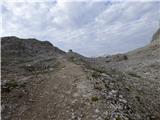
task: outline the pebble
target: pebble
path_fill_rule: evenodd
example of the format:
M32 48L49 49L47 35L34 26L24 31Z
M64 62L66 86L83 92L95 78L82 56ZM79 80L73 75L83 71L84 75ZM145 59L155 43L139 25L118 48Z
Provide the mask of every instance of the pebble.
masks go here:
M72 104L74 104L79 100L76 99L72 101Z
M124 99L119 99L119 101L123 103L127 103L128 102Z
M123 96L121 95L119 95L119 98L123 98Z
M95 113L99 113L100 111L97 109L95 109Z
M78 93L74 93L73 96L74 97L78 97L80 95Z
M105 111L103 114L106 116L108 116L108 111Z
M66 91L66 94L71 94L71 91Z
M117 93L117 90L112 90L110 91L114 94Z

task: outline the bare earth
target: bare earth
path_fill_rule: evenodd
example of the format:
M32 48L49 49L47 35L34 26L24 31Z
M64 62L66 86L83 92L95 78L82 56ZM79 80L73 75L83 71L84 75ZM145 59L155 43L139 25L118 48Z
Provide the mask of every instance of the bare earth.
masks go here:
M51 72L47 74L45 74L45 80L40 83L32 92L33 96L29 100L33 102L32 103L29 108L20 113L19 115L11 119L14 120L60 120L79 119L84 117L84 114L90 113L89 111L85 112L87 108L88 110L92 106L86 106L84 101L88 100L88 96L86 96L88 87L86 83L83 84L83 82L87 82L85 73L83 71L81 67L62 58L59 58L60 62L64 65L59 71L55 72ZM86 116L89 118L84 118L89 120L90 117L90 120L92 116ZM77 110L79 115L75 115Z

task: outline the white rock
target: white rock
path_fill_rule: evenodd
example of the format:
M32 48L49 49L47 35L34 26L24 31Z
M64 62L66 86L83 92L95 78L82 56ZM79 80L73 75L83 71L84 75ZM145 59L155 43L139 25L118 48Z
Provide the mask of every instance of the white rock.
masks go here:
M49 68L49 71L52 71L53 69L54 68Z
M95 113L99 113L100 111L97 109L95 109Z
M126 103L128 102L124 99L119 99L120 102Z
M114 94L117 93L117 90L112 90L110 91Z
M106 116L108 116L108 111L105 111L103 114Z
M121 98L123 98L123 96L121 95L118 96Z

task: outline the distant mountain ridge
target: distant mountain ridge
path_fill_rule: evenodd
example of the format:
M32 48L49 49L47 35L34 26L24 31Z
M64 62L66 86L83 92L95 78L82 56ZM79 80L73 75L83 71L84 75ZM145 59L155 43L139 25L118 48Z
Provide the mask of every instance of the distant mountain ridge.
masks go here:
M2 47L2 58L4 54L5 55L15 55L27 57L28 56L36 56L42 54L50 55L54 55L65 54L65 52L54 46L49 42L47 41L40 41L35 39L29 38L31 39L23 39L13 36L9 36L11 37L2 37L1 41Z
M153 35L151 43L155 43L155 42L159 44L160 44L160 27L154 35Z

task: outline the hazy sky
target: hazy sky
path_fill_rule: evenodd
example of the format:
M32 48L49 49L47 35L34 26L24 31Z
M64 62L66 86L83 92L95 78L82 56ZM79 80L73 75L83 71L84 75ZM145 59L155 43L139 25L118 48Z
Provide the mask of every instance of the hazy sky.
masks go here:
M124 52L140 47L150 42L152 34L156 31L159 26L160 14L160 2L156 1L144 1L138 2L134 1L130 2L119 1L95 0L76 0L79 2L75 2L75 0L70 0L66 1L62 0L55 1L51 0L32 0L32 3L28 0L6 0L1 3L1 9L2 19L1 23L2 27L1 36L16 36L24 38L36 38L40 40L46 40L50 41L54 45L64 50L72 49L77 52L83 55L90 56L94 56L112 54Z

